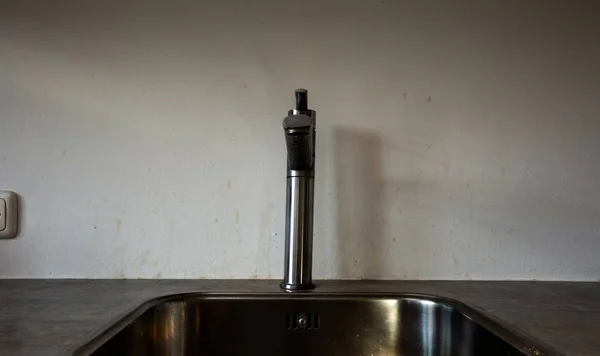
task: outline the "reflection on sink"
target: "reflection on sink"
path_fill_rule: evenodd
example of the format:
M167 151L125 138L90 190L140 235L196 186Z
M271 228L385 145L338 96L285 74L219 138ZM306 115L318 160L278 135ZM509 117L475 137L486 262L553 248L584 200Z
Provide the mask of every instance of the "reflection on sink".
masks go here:
M137 356L164 355L173 356L196 355L332 355L471 356L557 355L525 337L517 334L471 308L456 302L436 297L405 295L380 295L360 294L352 295L307 293L303 294L188 294L161 298L147 303L134 311L75 351L74 355L126 355Z

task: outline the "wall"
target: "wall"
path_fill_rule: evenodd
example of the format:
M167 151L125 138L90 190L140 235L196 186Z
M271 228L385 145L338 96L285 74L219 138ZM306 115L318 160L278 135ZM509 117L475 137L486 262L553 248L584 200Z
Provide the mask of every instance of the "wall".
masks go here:
M22 195L23 213L20 237L0 244L0 277L189 278L280 278L282 273L285 189L285 155L281 120L292 105L294 88L308 87L310 104L318 113L315 243L315 277L322 278L501 279L590 280L600 279L600 81L599 7L590 1L457 1L453 2L403 1L160 1L4 1L0 6L0 187L15 190Z

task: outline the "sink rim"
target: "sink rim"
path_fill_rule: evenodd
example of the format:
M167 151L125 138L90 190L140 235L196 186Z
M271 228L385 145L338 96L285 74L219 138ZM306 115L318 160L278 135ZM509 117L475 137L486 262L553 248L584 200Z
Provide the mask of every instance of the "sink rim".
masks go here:
M449 306L480 325L520 351L532 356L566 356L535 339L490 313L475 305L470 304L451 298L436 295L419 293L387 292L344 292L326 291L322 292L313 290L302 292L240 292L204 291L168 294L149 299L121 314L71 347L64 355L83 356L89 355L100 347L150 309L163 303L193 298L234 300L239 299L291 299L324 300L332 299L341 300L406 299L425 300Z

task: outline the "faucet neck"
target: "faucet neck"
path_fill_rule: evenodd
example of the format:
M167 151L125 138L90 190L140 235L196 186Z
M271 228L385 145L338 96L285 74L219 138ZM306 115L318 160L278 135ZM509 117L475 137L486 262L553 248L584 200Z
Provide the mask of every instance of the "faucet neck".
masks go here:
M285 256L284 277L280 287L287 291L295 291L315 288L312 282L312 250L313 228L314 185L315 137L316 112L308 109L307 96L307 91L299 88L296 92L296 108L289 111L287 116L283 121L283 125L287 149L287 183L286 206Z

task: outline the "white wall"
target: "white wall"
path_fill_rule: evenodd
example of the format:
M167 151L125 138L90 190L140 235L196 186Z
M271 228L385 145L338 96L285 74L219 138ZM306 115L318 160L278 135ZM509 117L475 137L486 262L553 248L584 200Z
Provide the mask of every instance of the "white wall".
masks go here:
M197 278L278 278L282 275L285 186L285 154L281 120L293 103L293 89L308 87L310 104L318 113L315 243L315 278L507 279L594 280L600 278L600 57L598 6L589 1L457 1L449 2L397 1L146 1L4 1L0 6L0 188L20 192L23 204L22 233L16 240L0 241L0 277Z

